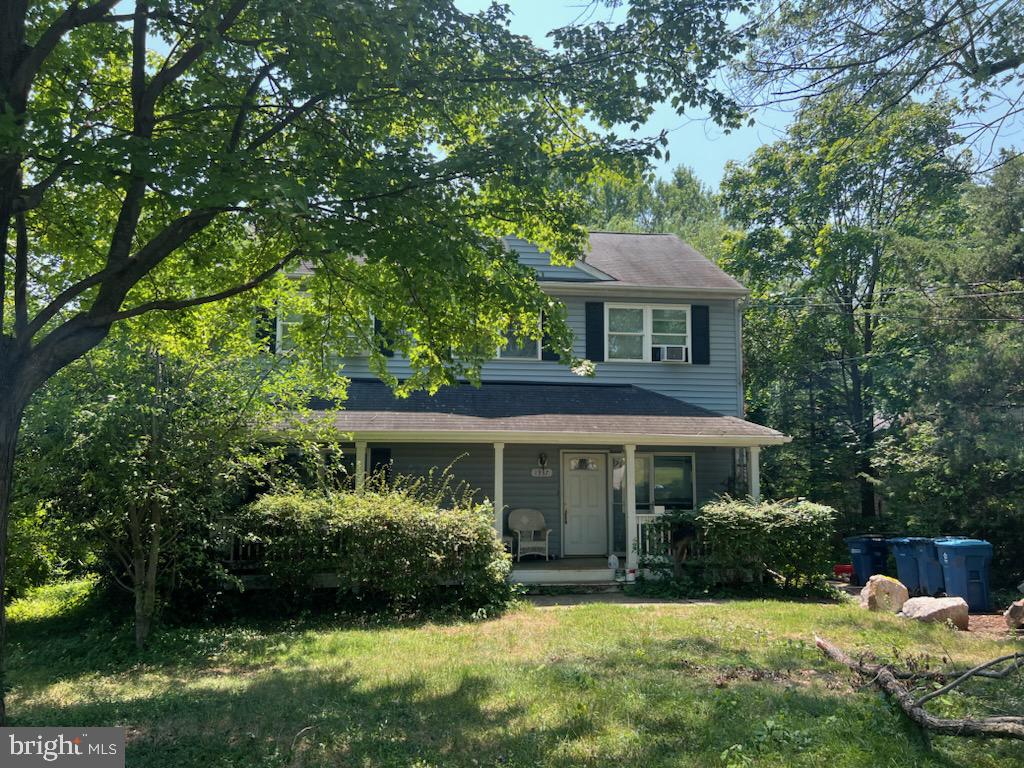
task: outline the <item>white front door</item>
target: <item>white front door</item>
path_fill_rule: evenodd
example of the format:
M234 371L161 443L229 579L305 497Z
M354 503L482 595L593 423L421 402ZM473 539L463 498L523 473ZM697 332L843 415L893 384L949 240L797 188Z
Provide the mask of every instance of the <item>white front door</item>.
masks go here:
M601 453L565 453L563 457L563 551L565 555L607 555L608 516L608 501L607 456Z

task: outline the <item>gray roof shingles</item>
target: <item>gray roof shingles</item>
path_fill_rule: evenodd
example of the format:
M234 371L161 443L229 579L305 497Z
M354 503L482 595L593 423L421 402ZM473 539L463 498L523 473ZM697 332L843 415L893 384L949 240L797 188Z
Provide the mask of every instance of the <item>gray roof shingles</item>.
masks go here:
M591 232L589 236L590 248L583 261L623 284L636 286L704 289L745 292L745 287L714 264L691 246L673 234L643 234L604 232Z
M332 415L338 430L355 432L470 431L546 432L580 434L643 434L762 438L773 442L782 437L780 433L738 418L721 415L664 395L630 385L568 384L485 383L479 387L463 384L442 388L434 396L419 391L406 398L396 398L384 383L370 380L352 380L344 408ZM320 403L313 406L325 411L330 404Z

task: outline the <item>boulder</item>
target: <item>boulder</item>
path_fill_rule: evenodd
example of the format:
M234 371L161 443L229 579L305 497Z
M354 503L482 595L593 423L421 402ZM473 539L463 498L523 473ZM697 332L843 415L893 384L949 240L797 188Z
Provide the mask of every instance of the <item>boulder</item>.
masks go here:
M899 612L904 604L909 598L908 589L896 579L883 575L872 575L860 593L860 605L872 611Z
M937 598L931 597L918 597L907 600L904 604L902 610L902 616L926 622L952 623L957 629L968 630L969 617L968 604L962 597L953 597Z
M1024 625L1024 599L1013 602L1003 614L1009 629L1014 630L1021 629Z

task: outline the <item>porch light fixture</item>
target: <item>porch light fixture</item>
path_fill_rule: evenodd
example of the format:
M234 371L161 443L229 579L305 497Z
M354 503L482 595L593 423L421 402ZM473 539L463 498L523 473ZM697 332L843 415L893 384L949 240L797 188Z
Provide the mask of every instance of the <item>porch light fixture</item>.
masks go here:
M538 454L537 460L539 468L546 468L548 461L548 457L546 453L542 452Z

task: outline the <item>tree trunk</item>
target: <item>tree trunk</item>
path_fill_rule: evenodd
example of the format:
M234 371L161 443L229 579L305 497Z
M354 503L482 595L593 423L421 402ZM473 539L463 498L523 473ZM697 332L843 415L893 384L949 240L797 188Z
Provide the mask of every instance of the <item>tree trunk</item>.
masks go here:
M857 361L852 361L850 366L851 392L851 418L857 437L859 456L857 462L861 515L865 517L872 517L875 513L875 489L871 477L871 456L874 440L874 421L873 404L866 390L866 375Z
M10 386L0 386L0 726L6 725L6 669L5 665L6 645L6 563L8 522L13 490L14 466L17 438L24 406L18 400Z
M162 510L158 502L152 501L149 506L150 513L145 522L133 537L138 545L133 561L133 589L135 601L135 642L138 650L143 650L151 632L156 611L157 583L161 545ZM147 547L143 533L148 530L150 537Z

